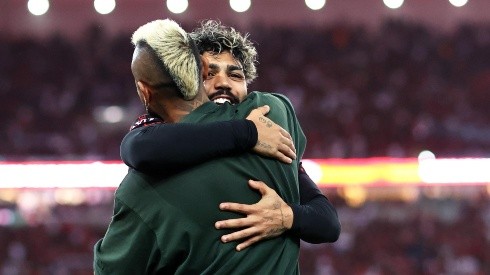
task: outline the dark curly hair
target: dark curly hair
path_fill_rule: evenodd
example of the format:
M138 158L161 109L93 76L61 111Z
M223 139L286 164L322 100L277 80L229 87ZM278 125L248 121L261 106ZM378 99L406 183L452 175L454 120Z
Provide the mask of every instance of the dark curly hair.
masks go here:
M248 39L249 34L242 35L242 34L233 28L222 25L220 21L210 20L201 21L201 26L193 31L190 35L194 39L201 54L205 52L212 52L218 54L224 51L228 51L240 62L243 67L245 78L247 83L251 83L257 76L256 66L257 60L257 52L255 47L252 42Z

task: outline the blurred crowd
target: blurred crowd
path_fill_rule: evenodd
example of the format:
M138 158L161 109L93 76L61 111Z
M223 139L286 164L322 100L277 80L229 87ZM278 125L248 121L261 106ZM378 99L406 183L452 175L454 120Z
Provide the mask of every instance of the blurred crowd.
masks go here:
M375 31L356 26L342 25L323 27L282 27L278 28L250 27L250 38L256 43L259 54L258 78L248 89L287 94L293 103L308 139L305 158L343 158L380 156L416 157L421 150L430 150L437 156L465 156L488 157L490 150L490 116L488 110L490 102L490 26L463 25L453 31L442 33L414 23L388 20ZM10 37L0 34L0 160L48 159L91 159L108 160L119 159L119 145L130 124L143 109L137 97L130 69L132 50L129 33L108 37L99 25L87 30L83 40L74 41L57 34L44 39ZM119 112L108 112L110 106L118 106ZM189 30L197 26L183 26Z
M470 200L444 198L440 199L421 197L418 201L409 203L394 200L381 202L371 201L358 207L350 207L333 192L328 192L328 196L336 206L343 226L341 235L337 243L314 245L301 242L300 267L302 275L389 275L393 274L406 275L418 274L437 275L443 274L472 275L490 274L490 202L487 195ZM53 275L92 274L93 245L104 233L110 218L112 204L108 203L104 206L89 206L98 210L99 222L94 223L87 219L87 206L56 206L49 220L27 227L0 227L0 275Z
M329 275L351 274L356 275L387 275L391 274L404 275L420 274L429 275L451 274L466 275L477 275L490 274L490 202L484 193L480 198L470 200L422 198L416 202L408 203L389 201L370 202L358 208L346 207L339 201L335 202L342 224L342 232L339 240L333 244L313 245L302 242L300 258L302 274Z

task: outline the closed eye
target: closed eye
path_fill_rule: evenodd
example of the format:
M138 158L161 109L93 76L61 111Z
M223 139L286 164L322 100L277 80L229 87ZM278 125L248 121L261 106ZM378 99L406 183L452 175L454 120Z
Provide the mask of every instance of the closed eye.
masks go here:
M230 73L230 77L233 78L242 80L240 79L244 79L244 75L243 75L239 73Z
M216 73L211 71L209 73L208 71L207 78L208 79L210 79L216 75Z

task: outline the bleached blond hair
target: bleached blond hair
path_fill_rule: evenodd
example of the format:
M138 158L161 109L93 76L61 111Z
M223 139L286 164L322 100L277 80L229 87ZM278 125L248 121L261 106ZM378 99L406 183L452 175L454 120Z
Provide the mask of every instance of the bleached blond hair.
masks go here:
M196 45L190 37L175 21L168 19L151 21L140 27L133 33L131 41L133 45L138 46L146 43L155 53L166 69L186 100L193 99L197 94L199 88L200 76L200 70L201 66L199 56Z

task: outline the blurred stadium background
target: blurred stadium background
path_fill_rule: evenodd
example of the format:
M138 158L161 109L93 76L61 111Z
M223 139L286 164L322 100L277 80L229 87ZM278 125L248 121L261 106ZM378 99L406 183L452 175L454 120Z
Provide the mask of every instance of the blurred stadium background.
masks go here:
M0 240L0 274L92 274L92 246L103 234L110 220L114 190L127 170L119 159L119 145L130 124L143 109L136 96L129 65L132 53L129 37L138 26L155 19L170 17L190 31L203 19L216 19L249 33L259 52L259 77L249 89L284 93L292 100L309 141L304 161L310 174L337 208L343 227L340 239L334 244L301 244L301 274L490 274L490 64L490 0L329 0L325 1L273 0L250 1L205 0L201 1L167 0L2 0L0 4Z

